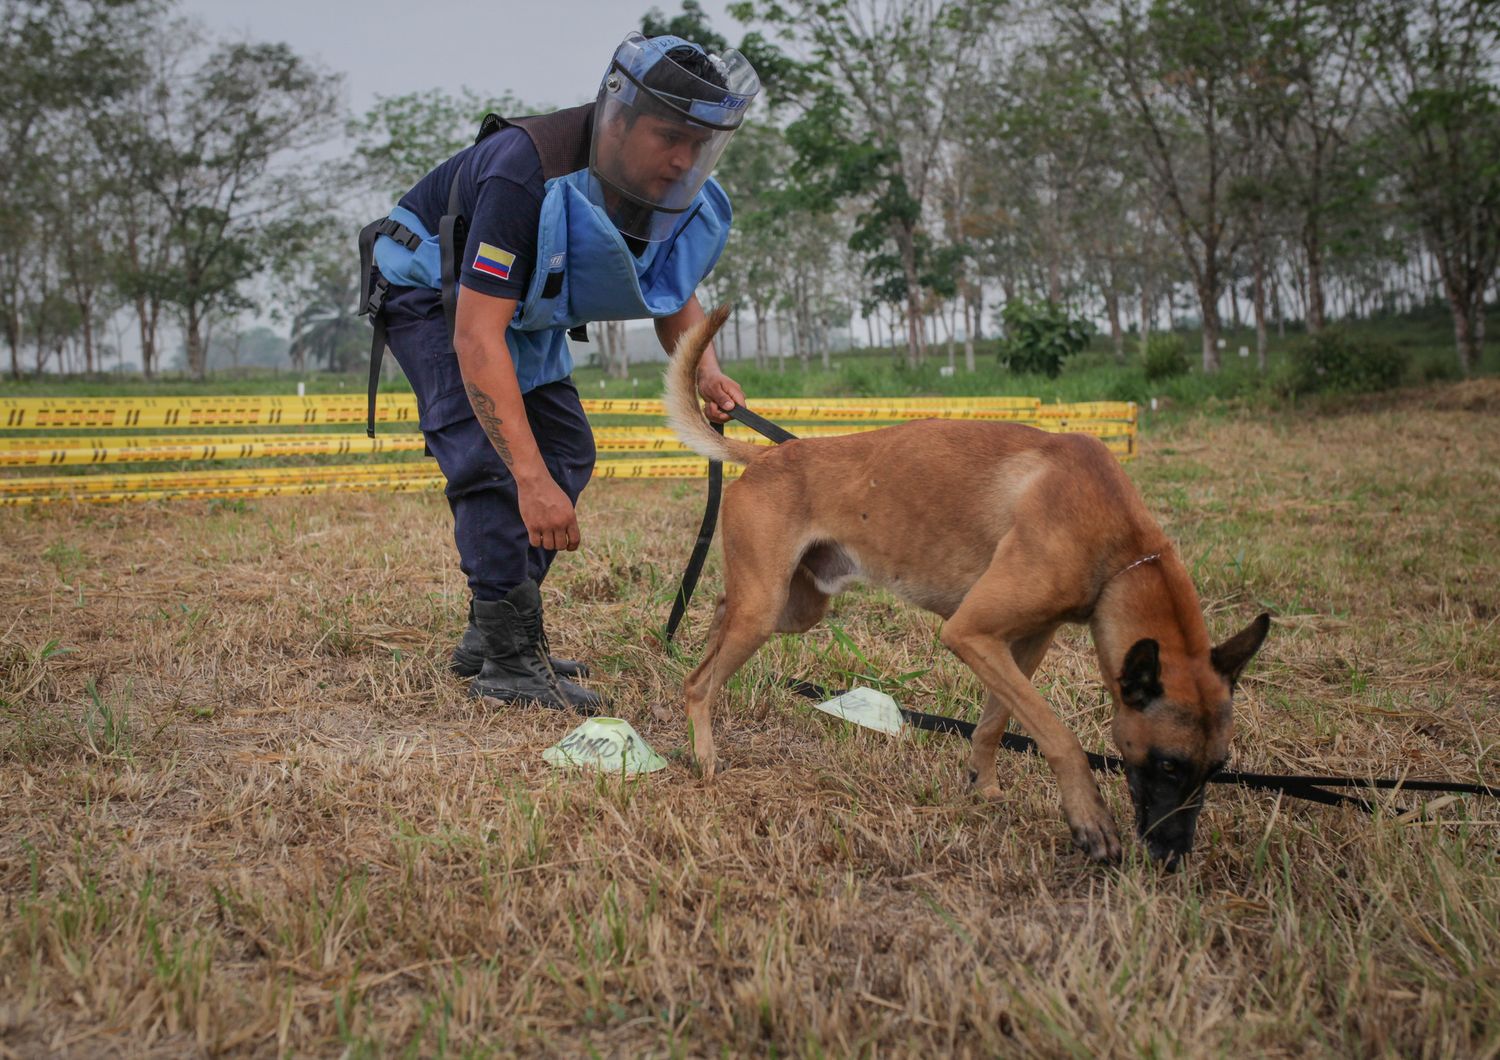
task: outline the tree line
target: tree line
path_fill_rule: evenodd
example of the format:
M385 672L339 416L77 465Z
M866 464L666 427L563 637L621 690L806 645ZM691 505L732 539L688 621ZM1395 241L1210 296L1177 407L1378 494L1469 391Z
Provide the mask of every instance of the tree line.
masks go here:
M847 330L853 344L897 346L916 365L936 342L962 343L971 369L978 337L1001 327L1001 308L1035 301L1103 321L1122 360L1128 341L1192 316L1202 327L1202 370L1217 370L1224 326L1253 324L1262 366L1270 331L1442 302L1453 317L1457 368L1477 369L1500 250L1500 6L1490 0L1062 0L1044 5L1000 0L747 0L730 8L742 31L734 41L690 0L675 14L647 11L642 28L745 51L763 75L765 99L718 169L737 211L732 239L706 294L738 307L724 343L733 355L827 357L832 333ZM354 233L436 163L469 141L481 115L544 109L506 94L428 92L383 98L361 115L346 115L339 80L283 44L213 40L162 0L0 0L6 63L0 70L0 306L11 373L101 369L101 349L132 347L151 378L173 338L189 375L205 375L211 347L259 306L285 331L291 367L351 368L369 337L354 313L358 287ZM606 361L623 367L623 330L596 328Z
M826 318L845 319L852 309L900 326L909 362L921 361L937 322L970 338L983 328L987 293L1008 303L1039 298L1104 320L1122 359L1128 326L1143 335L1171 321L1176 292L1189 291L1202 329L1202 368L1217 371L1223 325L1253 322L1264 367L1268 329L1294 319L1316 334L1332 315L1367 316L1441 300L1453 315L1457 367L1466 375L1478 366L1500 247L1500 5L1488 0L1064 0L1032 5L994 0L758 0L734 5L735 16L769 28L790 57L770 87L775 123L732 147L753 157L726 160L725 178L752 207L719 280L727 295L754 306L777 301L815 337Z

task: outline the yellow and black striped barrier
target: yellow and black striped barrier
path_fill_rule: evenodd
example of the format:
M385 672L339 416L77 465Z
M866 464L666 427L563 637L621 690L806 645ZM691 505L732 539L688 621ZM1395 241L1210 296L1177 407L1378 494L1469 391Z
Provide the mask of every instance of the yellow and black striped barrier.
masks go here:
M414 432L380 434L374 440L362 434L173 435L0 438L0 467L28 468L166 462L204 462L294 457L423 452L423 436ZM689 452L669 429L654 427L600 427L594 433L597 450L604 453ZM1047 419L1035 424L1044 430L1086 433L1107 440L1129 437L1125 423L1109 420ZM805 437L824 437L879 429L878 425L851 424L832 426L799 426L795 433ZM729 436L759 443L772 444L747 428L733 426Z
M305 397L0 398L0 468L38 469L119 464L185 464L422 452L415 402L410 394L387 394L376 405L380 422L406 425L407 430L388 430L373 438L319 428L364 422L365 402L363 395L317 395ZM443 479L429 460L415 459L392 463L321 463L303 467L270 464L241 468L165 468L116 474L95 470L78 473L0 477L0 506L79 500L93 502L311 494L337 490L421 490L441 488ZM877 429L894 421L929 418L1011 421L1045 429L1092 434L1124 461L1135 453L1136 407L1127 401L1045 405L1031 397L912 398L767 399L756 403L758 413L790 423L799 436L820 437ZM693 478L707 473L701 458L639 458L645 454L683 454L688 451L665 426L596 427L595 444L602 454L627 456L600 460L594 475L600 478ZM590 399L583 402L590 415L663 415L657 399ZM760 436L734 423L730 435L762 443Z
M431 463L332 465L294 468L276 467L219 470L211 472L158 472L97 475L77 475L0 479L0 507L75 501L91 503L175 499L235 499L264 496L305 495L332 491L409 491L442 489L446 482ZM707 474L707 461L700 458L654 460L607 460L596 465L594 478L646 479L701 478ZM740 467L725 467L726 477L737 477Z
M148 429L251 428L361 424L366 420L366 397L342 394L297 396L216 396L69 398L0 398L0 430ZM945 398L766 399L756 402L755 409L770 418L833 420L937 418L1035 420L1042 406L1036 398ZM583 399L584 411L591 415L621 415L664 416L659 399ZM419 414L412 394L386 394L377 399L376 422L416 424Z

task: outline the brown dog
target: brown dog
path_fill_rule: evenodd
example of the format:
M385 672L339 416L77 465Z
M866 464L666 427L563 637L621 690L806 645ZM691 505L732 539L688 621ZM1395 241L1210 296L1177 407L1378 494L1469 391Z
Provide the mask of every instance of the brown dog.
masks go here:
M921 421L848 436L801 439L770 448L722 437L711 429L695 402L693 382L701 354L728 315L723 306L681 339L667 374L666 408L670 424L682 442L709 459L745 464L744 475L725 491L722 520L726 591L718 600L704 659L685 681L686 709L696 759L707 778L717 765L709 706L726 681L775 632L806 632L824 615L831 596L859 577L945 618L941 639L981 680L989 694L973 742L971 777L985 797L1000 797L995 752L1011 715L1034 737L1059 781L1063 809L1075 842L1093 860L1115 860L1121 855L1118 834L1079 743L1029 681L1062 622L1089 623L1102 674L1116 705L1111 732L1124 761L1140 834L1154 858L1173 864L1191 848L1206 778L1225 764L1232 729L1231 697L1234 683L1268 632L1267 614L1218 647L1211 646L1194 587L1178 556L1113 456L1097 439L1000 422Z

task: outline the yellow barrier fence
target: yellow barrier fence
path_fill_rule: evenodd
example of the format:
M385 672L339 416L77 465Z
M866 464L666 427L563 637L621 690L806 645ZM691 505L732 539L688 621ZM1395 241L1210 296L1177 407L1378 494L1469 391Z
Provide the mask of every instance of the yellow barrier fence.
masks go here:
M71 398L0 398L0 430L139 429L222 427L273 427L363 424L366 418L366 399L363 395L222 396ZM1035 420L1042 405L1037 398L950 398L766 399L755 402L755 410L770 418L843 420L939 418ZM583 399L584 410L591 415L635 415L663 417L659 399ZM386 394L377 399L377 423L417 423L416 401L411 394Z
M0 399L0 468L57 468L84 465L185 463L422 452L424 439L415 431L416 409L411 395L387 394L377 404L379 421L407 428L382 431L374 440L358 434L305 429L364 421L366 399L360 395L318 395L306 397L28 398ZM234 468L160 469L142 472L29 475L0 478L0 507L79 499L91 502L200 498L233 498L320 493L333 490L420 490L441 488L444 480L428 460L417 459L391 463L350 463ZM799 436L820 437L877 429L881 423L929 417L1020 422L1051 431L1082 432L1098 437L1123 461L1135 452L1136 406L1123 402L1093 402L1046 406L1032 397L917 398L765 399L754 404L758 413L789 423ZM602 454L679 454L687 451L666 427L640 426L596 428L595 443ZM614 459L600 460L595 478L694 478L707 473L703 459ZM590 415L662 416L658 399L598 399L583 401ZM747 429L732 424L732 436L763 443L762 439ZM253 429L271 426L305 428L297 433L259 433ZM49 430L91 433L42 436L35 432ZM239 428L193 434L191 428Z
M179 436L175 435L0 438L0 467L30 468L161 462L204 462L304 456L334 456L424 451L423 437L415 432L383 433L372 439L363 435L319 433L300 434ZM666 427L602 427L594 430L596 446L603 453L689 452ZM1086 433L1107 440L1130 437L1129 425L1119 421L1054 418L1035 424L1044 430ZM798 426L794 433L804 437L824 437L879 429L879 425L852 424L833 426ZM730 427L730 435L750 442L772 444L745 427Z
M72 501L101 502L173 499L232 499L262 496L311 494L337 490L368 491L387 489L398 491L437 490L446 485L443 478L429 462L395 464L327 465L319 467L230 469L211 472L158 472L79 476L73 475L0 480L0 507ZM594 478L647 479L705 478L708 462L700 459L671 459L663 460L614 460L598 463ZM725 477L737 477L742 469L736 466L725 466Z

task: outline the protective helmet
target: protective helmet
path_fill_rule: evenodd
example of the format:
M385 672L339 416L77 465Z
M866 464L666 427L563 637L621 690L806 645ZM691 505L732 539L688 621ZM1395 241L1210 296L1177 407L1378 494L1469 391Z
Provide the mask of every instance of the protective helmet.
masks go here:
M739 51L730 51L721 57L674 35L648 38L632 31L618 47L599 89L594 117L590 164L591 194L623 234L650 242L667 238L696 197L761 87L755 71Z

